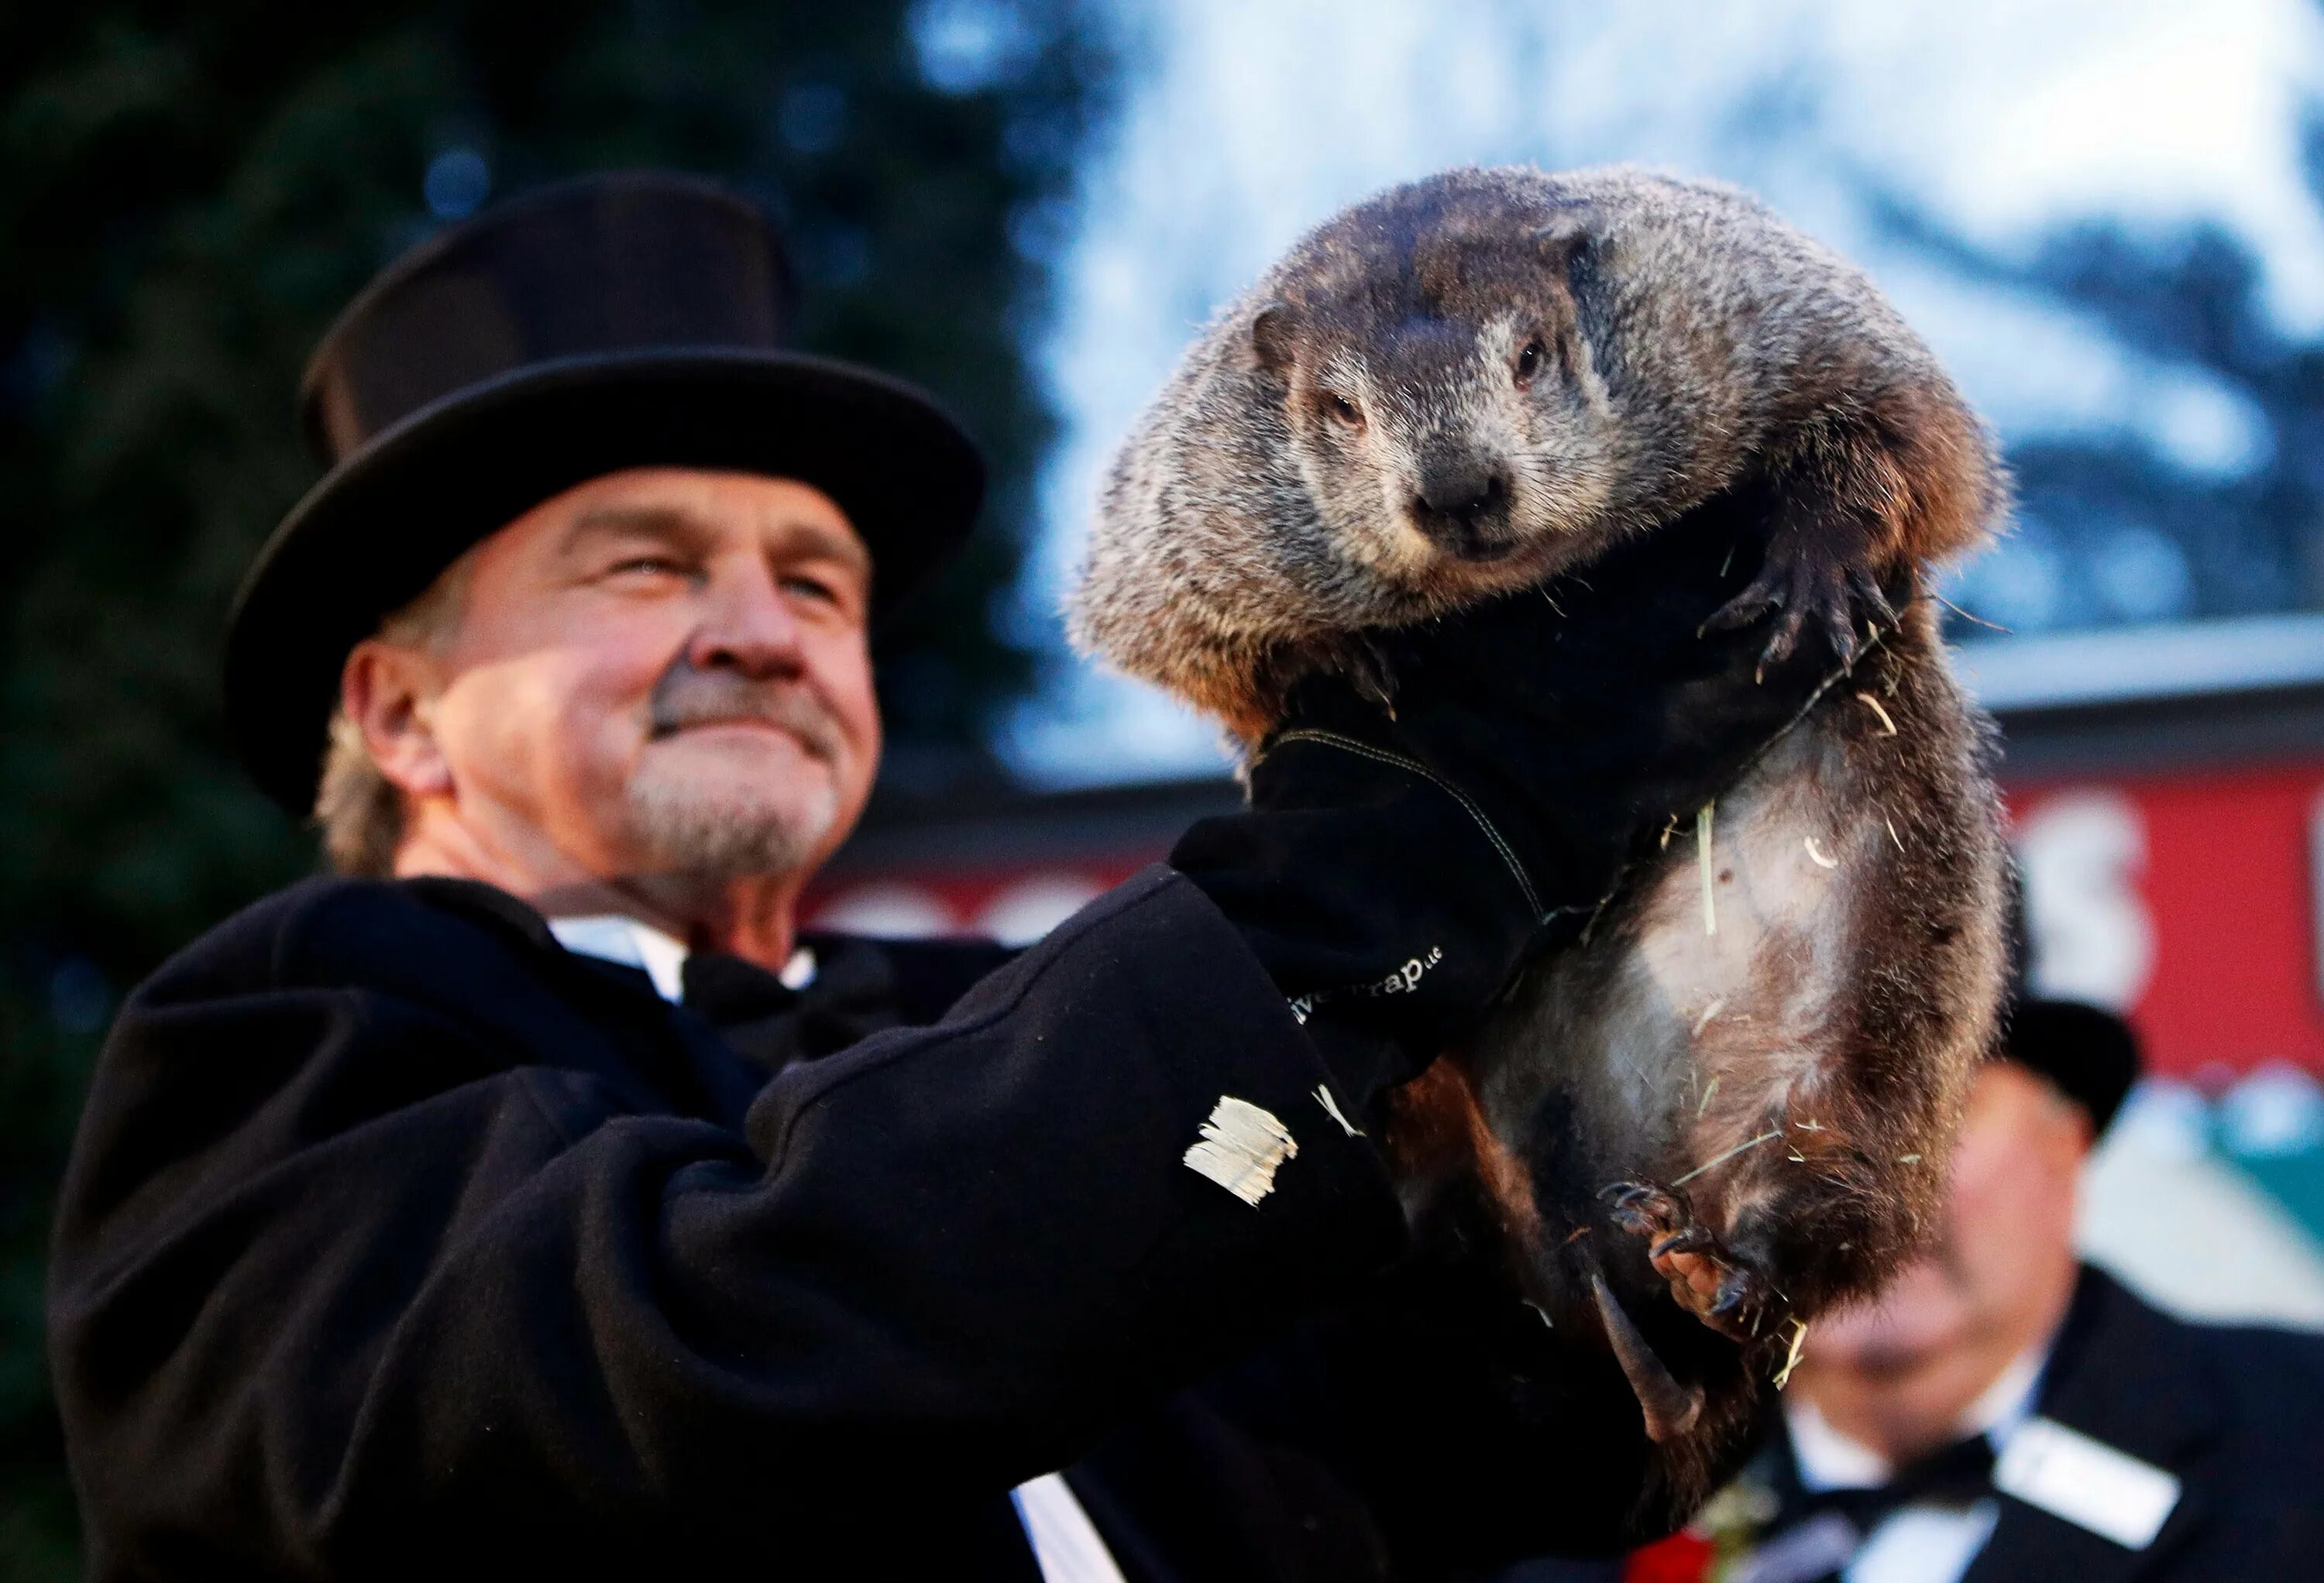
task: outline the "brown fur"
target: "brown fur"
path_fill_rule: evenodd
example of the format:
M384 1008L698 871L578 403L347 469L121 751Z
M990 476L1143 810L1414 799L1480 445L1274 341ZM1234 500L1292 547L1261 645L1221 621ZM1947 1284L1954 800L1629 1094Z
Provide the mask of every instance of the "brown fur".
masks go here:
M1951 1137L1973 1065L1987 1046L2001 969L2002 852L1985 765L1990 746L1942 666L1927 603L1923 603L1715 806L1713 902L1720 934L1706 936L1692 833L1676 833L1668 851L1624 886L1587 941L1541 963L1468 1049L1458 1054L1491 1133L1532 1167L1522 1210L1540 1229L1524 1247L1527 1293L1562 1325L1593 1326L1586 1278L1600 1271L1677 1372L1704 1385L1707 1407L1685 1457L1700 1459L1748 1418L1757 1387L1788 1351L1789 1323L1869 1292L1926 1238L1939 1216ZM1717 1235L1716 1250L1676 1272L1646 1259L1599 1194L1609 1182L1677 1183L1694 1220ZM1767 1283L1738 1348L1709 1346L1680 1326L1656 1322L1661 1290L1723 1276L1731 1266ZM1477 1173L1499 1201L1501 1173ZM1584 1233L1588 1264L1565 1251Z
M1950 679L1920 579L1927 565L1978 543L2002 508L2006 483L1986 433L1932 358L1858 272L1732 189L1611 170L1568 174L1459 170L1388 191L1324 223L1212 324L1125 445L1110 481L1073 611L1077 641L1210 711L1248 744L1274 725L1285 688L1308 669L1351 664L1361 629L1409 624L1567 571L1724 492L1750 488L1773 502L1766 569L1735 614L1775 608L1778 648L1809 618L1833 623L1849 654L1873 582L1914 593L1854 667L1720 798L1713 821L1715 934L1705 934L1692 832L1625 881L1582 943L1537 964L1480 1037L1403 1092L1394 1158L1418 1216L1441 1182L1483 1191L1523 1290L1563 1330L1606 1333L1656 1425L1655 1358L1701 1397L1701 1411L1661 1417L1670 1500L1684 1505L1787 1349L1794 1321L1872 1289L1927 1233L1968 1076L1990 1039L2002 970L2001 848L1984 729ZM1601 1189L1642 1184L1610 1206Z

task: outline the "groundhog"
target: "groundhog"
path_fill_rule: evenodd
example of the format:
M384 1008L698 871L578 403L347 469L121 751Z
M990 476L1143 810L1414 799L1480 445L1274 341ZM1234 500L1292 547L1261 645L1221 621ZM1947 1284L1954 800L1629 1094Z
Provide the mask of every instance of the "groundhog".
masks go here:
M1713 623L1767 621L1772 664L1814 622L1838 660L1805 712L1723 794L1628 871L1580 939L1531 967L1478 1037L1401 1092L1392 1148L1417 1219L1465 1196L1488 1205L1517 1289L1560 1331L1602 1337L1636 1390L1681 1506L1796 1352L1814 1313L1877 1287L1932 1228L1967 1079L1991 1040L2004 973L2004 867L1987 728L1949 675L1924 579L1932 564L1979 544L2005 508L2006 479L1986 431L1929 352L1857 271L1736 189L1619 169L1568 173L1462 169L1388 190L1317 227L1207 328L1120 450L1070 611L1080 646L1213 713L1249 749L1262 745L1291 684L1320 667L1348 667L1392 704L1394 685L1365 638L1538 584L1544 621L1561 620L1556 594L1612 543L1721 508L1749 524L1757 573Z

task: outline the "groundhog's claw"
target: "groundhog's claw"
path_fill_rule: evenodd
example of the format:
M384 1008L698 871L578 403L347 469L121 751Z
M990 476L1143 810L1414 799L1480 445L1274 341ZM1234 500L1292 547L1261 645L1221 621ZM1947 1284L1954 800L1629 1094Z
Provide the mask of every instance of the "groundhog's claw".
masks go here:
M1765 564L1754 580L1704 622L1704 630L1740 630L1772 614L1775 618L1758 664L1762 672L1791 657L1809 621L1815 621L1842 667L1852 664L1859 648L1858 612L1883 627L1895 621L1893 610L1868 568L1836 561L1809 546L1801 533L1778 531L1769 545Z
M1709 1321L1737 1339L1754 1339L1766 1333L1766 1317L1770 1307L1767 1286L1754 1273L1740 1265L1729 1266L1720 1280L1718 1293L1708 1317Z
M1649 1258L1658 1264L1677 1255L1693 1253L1716 1253L1718 1246L1716 1238L1705 1228L1696 1225L1687 1227L1662 1238L1650 1247Z
M1752 624L1777 607L1781 601L1781 587L1772 577L1771 567L1763 571L1743 590L1711 615L1702 625L1702 632L1737 630Z
M1674 1300L1705 1323L1737 1340L1748 1342L1766 1334L1784 1309L1782 1300L1766 1279L1728 1247L1714 1231L1696 1219L1683 1192L1649 1183L1618 1183L1600 1192L1615 1228L1649 1240L1647 1256L1652 1267L1668 1282Z
M1849 573L1849 584L1861 612L1873 623L1884 630L1898 624L1898 618L1878 580L1868 568L1858 567Z

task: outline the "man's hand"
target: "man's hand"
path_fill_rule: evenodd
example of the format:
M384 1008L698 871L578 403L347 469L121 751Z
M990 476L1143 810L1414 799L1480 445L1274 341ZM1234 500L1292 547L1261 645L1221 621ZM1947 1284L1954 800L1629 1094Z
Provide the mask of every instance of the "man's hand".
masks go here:
M1195 824L1170 859L1233 920L1313 1032L1327 1027L1388 1036L1333 1063L1357 1104L1412 1074L1475 1024L1529 953L1572 937L1617 886L1624 867L1676 820L1689 821L1802 713L1839 664L1820 637L1761 673L1764 631L1704 630L1704 623L1759 571L1765 528L1745 505L1722 500L1618 548L1584 570L1422 628L1369 636L1393 696L1385 704L1344 676L1303 682L1250 771L1250 809Z

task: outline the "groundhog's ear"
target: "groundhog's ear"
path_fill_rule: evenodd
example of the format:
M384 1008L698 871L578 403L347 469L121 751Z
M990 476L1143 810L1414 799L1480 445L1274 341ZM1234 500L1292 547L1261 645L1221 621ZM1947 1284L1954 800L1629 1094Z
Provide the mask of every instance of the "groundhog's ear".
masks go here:
M1295 360L1296 318L1290 305L1279 300L1266 305L1253 319L1250 335L1252 350L1259 365L1277 377L1287 379Z
M1533 237L1544 261L1554 268L1563 270L1593 248L1599 241L1591 213L1579 204L1561 209L1549 222L1535 229Z

